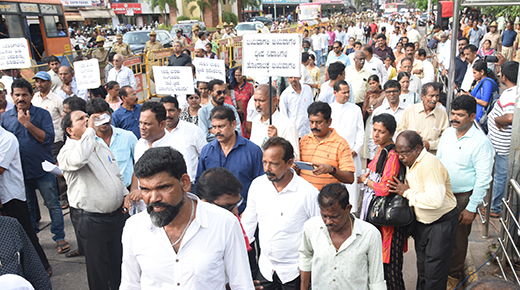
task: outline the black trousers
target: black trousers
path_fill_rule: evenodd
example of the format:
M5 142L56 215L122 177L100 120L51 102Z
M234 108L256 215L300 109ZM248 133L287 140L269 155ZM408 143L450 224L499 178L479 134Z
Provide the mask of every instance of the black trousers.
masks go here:
M109 214L101 214L91 213L71 207L70 210L72 222L75 229L77 238L81 241L83 252L85 256L89 289L94 290L110 290L119 289L121 278L122 248L121 240L123 227L128 216L127 214L123 214L121 208Z
M455 239L454 249L450 265L449 276L460 280L463 276L464 264L467 252L468 244L468 238L471 232L472 224L466 225L462 225L458 224ZM471 193L467 194L455 194L457 201L457 207L460 209L465 209L468 203L471 196Z
M64 198L66 201L67 186L64 177L55 177L57 178L57 182L58 196L61 202ZM56 163L57 161L57 157L60 151L64 144L64 141L58 141L60 142L55 142L52 147L52 153L55 160Z
M416 290L445 290L446 288L449 269L455 242L455 237L459 216L459 212L458 208L454 208L453 210L444 215L438 220L431 224L416 223L414 234L418 276L417 285Z
M291 281L284 284L283 284L275 271L273 274L273 281L271 282L266 279L259 271L258 273L257 280L259 280L264 290L299 290L301 285L301 277L299 276L295 279Z
M45 270L48 270L50 267L48 260L38 240L36 233L32 224L28 207L26 202L17 199L13 199L3 205L2 209L0 209L2 215L12 217L17 219L22 226L35 249L43 265Z

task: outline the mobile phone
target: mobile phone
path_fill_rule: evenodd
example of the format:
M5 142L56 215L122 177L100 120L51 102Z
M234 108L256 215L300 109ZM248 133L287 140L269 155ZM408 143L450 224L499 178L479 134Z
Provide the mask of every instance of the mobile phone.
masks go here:
M314 170L314 166L313 168L312 163L308 162L296 161L294 162L300 170L308 170L312 171Z
M487 55L489 56L485 56L485 61L487 62L496 63L498 62L498 58L497 57L492 55Z

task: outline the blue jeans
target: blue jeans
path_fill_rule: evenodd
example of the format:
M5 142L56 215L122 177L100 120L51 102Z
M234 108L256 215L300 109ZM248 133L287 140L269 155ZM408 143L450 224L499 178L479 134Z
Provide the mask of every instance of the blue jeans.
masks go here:
M49 211L51 219L51 232L54 234L53 239L56 243L65 239L64 227L64 221L61 207L58 196L56 177L53 173L46 173L45 175L39 178L31 179L24 179L26 196L32 224L37 234L39 230L35 223L36 217L35 211L36 201L36 189L39 190Z
M314 51L316 58L316 66L320 67L322 63L322 50L316 50Z
M507 175L508 161L509 155L501 155L495 154L495 168L493 179L493 189L491 207L491 211L495 213L500 214L502 207L502 199L505 193L507 181Z
M328 47L325 47L323 53L321 62L324 66L326 64L326 60L328 55Z

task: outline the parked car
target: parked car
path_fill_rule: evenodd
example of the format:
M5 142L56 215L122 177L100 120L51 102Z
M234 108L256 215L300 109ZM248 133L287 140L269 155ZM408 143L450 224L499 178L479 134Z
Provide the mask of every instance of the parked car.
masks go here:
M261 22L266 26L271 26L273 23L272 19L270 19L266 17L260 16L256 16L258 17L251 18L250 21L253 22Z
M258 22L244 22L238 23L235 29L237 32L237 36L241 36L245 34L256 33L260 30L264 33L269 33L269 29L261 22L257 21Z
M171 35L175 35L177 29L182 29L183 31L183 35L187 35L191 40L193 37L192 32L192 28L194 24L198 23L200 28L201 33L202 32L206 32L208 30L207 29L204 22L203 21L191 20L187 20L183 21L180 21L176 24L173 27L171 31L170 30Z
M132 53L137 54L142 53L144 49L146 42L150 40L150 37L149 37L151 30L145 31L132 31L128 32L123 35L123 42L129 44L131 49ZM164 48L173 46L173 38L168 31L164 30L156 30L157 36L157 41L163 44Z
M421 26L426 26L427 24L428 17L427 13L422 13L419 19L418 20L418 24Z

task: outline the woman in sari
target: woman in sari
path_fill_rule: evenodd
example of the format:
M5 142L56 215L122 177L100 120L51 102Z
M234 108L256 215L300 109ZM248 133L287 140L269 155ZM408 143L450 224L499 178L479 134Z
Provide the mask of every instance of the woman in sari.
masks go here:
M368 81L370 89L365 95L362 110L362 112L365 124L365 135L363 147L363 156L369 160L373 159L375 152L369 149L372 148L369 143L370 139L371 129L372 114L375 109L381 105L385 97L384 91L382 90L380 84L378 75L373 75L369 77Z

